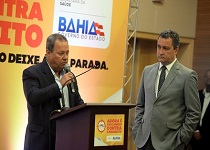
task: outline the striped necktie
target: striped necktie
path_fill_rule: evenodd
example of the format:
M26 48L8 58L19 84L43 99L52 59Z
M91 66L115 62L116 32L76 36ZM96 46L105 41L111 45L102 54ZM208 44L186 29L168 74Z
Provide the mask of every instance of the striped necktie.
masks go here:
M158 91L159 92L165 80L165 76L166 74L165 70L167 69L166 66L162 66L161 68L161 72L159 80Z

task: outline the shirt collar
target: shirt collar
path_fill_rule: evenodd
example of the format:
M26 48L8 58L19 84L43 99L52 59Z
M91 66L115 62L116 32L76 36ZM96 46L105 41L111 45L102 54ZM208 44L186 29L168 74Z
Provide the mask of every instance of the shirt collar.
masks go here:
M206 92L206 87L203 91L203 93L205 96L206 97L210 96L210 93L208 92Z
M171 63L167 65L166 66L167 70L169 71L177 59L176 57L175 60ZM159 68L160 70L163 65L162 63L161 63L160 63Z
M53 75L54 76L55 76L55 72L54 71L49 64L47 60L46 61ZM63 76L65 73L64 69L60 72L60 76Z

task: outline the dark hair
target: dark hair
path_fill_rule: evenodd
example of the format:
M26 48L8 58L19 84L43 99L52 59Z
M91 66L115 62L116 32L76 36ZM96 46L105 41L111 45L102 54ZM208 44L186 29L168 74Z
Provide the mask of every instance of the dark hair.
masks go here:
M172 42L174 49L179 47L180 43L179 34L176 32L169 29L165 30L160 33L158 38L161 38L159 37L167 39L170 38L172 39Z
M55 41L58 40L63 41L67 41L68 42L66 37L64 35L56 33L52 34L47 38L46 43L46 49L50 51L53 51L54 49Z

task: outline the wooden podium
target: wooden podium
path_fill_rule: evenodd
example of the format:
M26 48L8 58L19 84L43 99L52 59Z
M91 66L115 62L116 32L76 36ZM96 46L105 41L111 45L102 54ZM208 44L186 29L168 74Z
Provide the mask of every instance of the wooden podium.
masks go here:
M66 110L54 115L50 119L56 119L56 150L127 150L128 130L128 123L129 109L135 107L135 105L126 103L86 103Z

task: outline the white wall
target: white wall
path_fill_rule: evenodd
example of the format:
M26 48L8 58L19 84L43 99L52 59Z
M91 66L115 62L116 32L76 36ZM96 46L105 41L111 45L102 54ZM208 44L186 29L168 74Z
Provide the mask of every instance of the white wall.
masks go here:
M152 0L139 0L139 5L138 22L137 31L149 33L152 33L159 34L162 30L167 29L171 29L176 31L181 35L179 36L193 38L195 37L196 22L197 4L197 0L164 0L164 4L156 3L152 2Z

